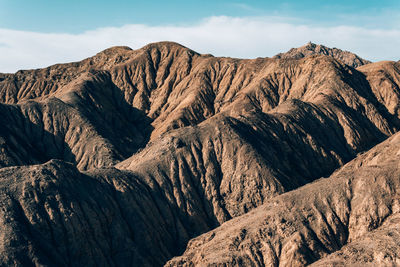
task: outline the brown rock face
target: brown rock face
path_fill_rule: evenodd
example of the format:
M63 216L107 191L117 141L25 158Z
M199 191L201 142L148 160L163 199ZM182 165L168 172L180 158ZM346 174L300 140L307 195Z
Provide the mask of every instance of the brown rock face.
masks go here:
M382 263L397 260L395 251L386 257L377 256L374 251L387 252L385 245L396 247L396 240L389 235L396 230L397 151L400 147L395 134L400 127L398 108L398 89L400 85L400 68L396 62L371 63L356 69L352 68L367 62L350 53L311 44L270 59L243 60L202 55L175 43L163 42L148 45L138 50L122 47L111 48L80 62L56 65L47 68L0 75L0 202L2 214L0 220L0 265L110 265L161 266L169 260L168 265L244 265L276 266L335 263L352 263L365 256ZM378 240L377 249L366 249L369 240ZM387 141L369 150L389 137Z

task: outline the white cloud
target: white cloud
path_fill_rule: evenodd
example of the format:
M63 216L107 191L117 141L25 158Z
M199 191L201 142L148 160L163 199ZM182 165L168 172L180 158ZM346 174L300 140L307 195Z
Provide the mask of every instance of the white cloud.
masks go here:
M138 24L119 27L102 28L80 34L41 33L0 29L0 72L13 72L19 69L23 69L44 67L53 64L81 60L111 46L120 45L125 45L135 49L139 48L150 42L162 41L166 40L178 42L200 53L210 53L216 56L226 56L248 58L273 56L278 53L304 44L309 41L352 51L367 59L374 60L400 60L400 30L375 29L347 26L328 27L308 25L294 19L274 17L250 17L238 18L221 16L208 18L194 25L151 26Z

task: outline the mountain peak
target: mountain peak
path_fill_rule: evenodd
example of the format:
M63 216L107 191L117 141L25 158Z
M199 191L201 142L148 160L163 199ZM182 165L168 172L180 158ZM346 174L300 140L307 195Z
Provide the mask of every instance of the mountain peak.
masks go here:
M93 58L98 58L103 61L107 61L107 59L116 57L125 56L129 57L133 53L139 52L156 50L161 51L175 51L184 50L191 51L196 54L197 53L186 47L178 43L169 41L163 41L159 42L150 43L136 50L134 50L127 46L114 46L106 49L96 54Z
M161 42L156 42L148 44L140 49L138 50L145 51L157 50L160 51L186 51L191 53L192 54L197 54L198 56L198 53L178 43L170 41L159 41Z
M305 45L303 46L308 47L314 47L318 45L310 41Z
M188 49L188 48L176 42L168 41L160 41L158 42L150 43L144 46L142 49L151 48L162 48L166 47L171 48Z
M132 49L130 47L126 46L114 46L110 47L106 49L99 53L112 53L119 52L132 51Z
M313 55L323 55L330 56L345 63L345 64L355 68L372 62L361 58L357 55L348 51L343 50L336 48L330 48L320 44L315 44L310 41L306 44L300 47L291 49L285 53L280 53L273 57L276 58L283 58L281 59L292 58L297 59L302 58Z

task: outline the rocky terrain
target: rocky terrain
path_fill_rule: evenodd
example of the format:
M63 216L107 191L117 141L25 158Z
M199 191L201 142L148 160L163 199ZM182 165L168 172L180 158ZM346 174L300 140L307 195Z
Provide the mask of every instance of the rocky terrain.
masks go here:
M0 207L0 265L70 266L74 265L127 266L216 266L284 266L352 264L398 264L398 163L400 137L396 133L400 127L399 106L400 62L368 62L349 52L312 44L269 58L245 59L221 58L199 54L176 43L163 42L148 45L138 50L122 47L113 47L83 61L0 75Z

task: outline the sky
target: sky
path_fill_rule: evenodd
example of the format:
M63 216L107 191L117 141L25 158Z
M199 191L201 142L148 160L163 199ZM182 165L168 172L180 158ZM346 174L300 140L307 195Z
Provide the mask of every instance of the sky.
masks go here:
M91 56L111 46L124 45L137 49L151 42L164 41L175 41L201 53L208 53L218 56L226 56L244 58L269 57L294 47L301 46L310 41L355 52L360 56L373 61L386 60L400 60L400 0L338 0L334 1L328 0L277 1L263 0L234 1L222 0L184 1L180 0L158 1L112 0L114 1L92 0L0 0L0 72L14 72L20 69L39 68L54 64L75 61Z

